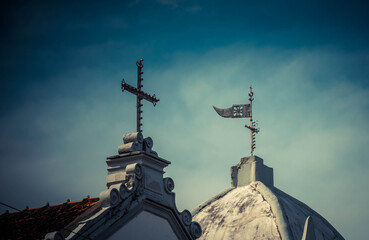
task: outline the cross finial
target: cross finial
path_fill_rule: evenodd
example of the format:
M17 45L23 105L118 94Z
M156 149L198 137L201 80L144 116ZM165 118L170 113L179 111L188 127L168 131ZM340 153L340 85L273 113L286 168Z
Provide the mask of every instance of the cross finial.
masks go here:
M136 95L137 99L136 103L137 113L137 132L142 132L141 128L143 124L141 123L142 117L141 115L143 111L141 109L142 105L141 100L144 99L150 102L155 106L159 99L156 98L155 94L151 96L140 89L143 87L142 83L143 79L142 77L143 71L142 73L143 63L142 65L143 59L139 59L136 63L137 69L137 88L134 87L126 83L125 83L124 79L122 79L121 86L122 92L125 90L132 93L132 94Z

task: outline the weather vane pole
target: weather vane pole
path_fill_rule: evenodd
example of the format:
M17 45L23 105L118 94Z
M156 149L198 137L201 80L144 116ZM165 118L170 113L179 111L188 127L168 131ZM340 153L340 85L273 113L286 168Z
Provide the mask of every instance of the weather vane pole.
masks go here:
M221 109L214 106L213 107L217 113L221 116L225 118L250 118L250 125L245 125L246 128L250 129L251 143L251 156L253 156L253 152L256 146L255 145L255 134L259 132L259 128L256 128L256 123L252 118L252 105L253 97L252 86L250 86L249 99L250 103L248 104L241 104L233 105L232 107L224 109Z
M137 99L136 103L137 113L137 132L142 132L141 128L143 124L141 123L142 117L141 115L143 111L141 109L142 105L141 100L144 99L150 102L155 106L159 99L156 98L155 94L152 96L148 94L141 90L142 86L143 87L142 83L143 79L142 76L143 72L142 71L143 65L142 63L143 59L139 59L136 63L137 67L137 88L134 87L126 83L125 83L124 79L122 79L121 86L122 92L125 90L135 95L136 95Z
M259 132L259 129L256 128L256 123L252 118L252 107L253 95L252 86L250 86L250 91L248 95L249 95L250 107L250 125L245 125L246 128L250 129L251 145L251 157L253 154L253 152L256 147L255 136L255 134Z

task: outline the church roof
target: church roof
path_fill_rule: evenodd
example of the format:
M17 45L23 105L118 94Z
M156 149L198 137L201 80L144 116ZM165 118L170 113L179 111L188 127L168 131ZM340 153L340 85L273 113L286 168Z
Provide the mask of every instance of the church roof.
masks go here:
M66 226L75 220L79 216L100 202L98 197L92 198L88 196L82 200L76 201L69 201L69 200L62 204L51 205L47 204L43 207L31 209L27 208L22 211L9 213L8 211L0 216L1 239L18 239L16 240L25 239L43 239L46 233L63 229L64 231L68 231Z
M193 219L200 223L203 233L200 239L302 239L303 235L307 236L306 229L312 231L307 235L314 237L309 239L344 239L331 224L320 215L305 204L273 186L273 182L270 175L272 175L272 169L265 166L262 159L255 156L241 159L241 163L231 168L233 186L203 203L192 211ZM307 223L311 224L307 229ZM310 215L309 221L306 221Z

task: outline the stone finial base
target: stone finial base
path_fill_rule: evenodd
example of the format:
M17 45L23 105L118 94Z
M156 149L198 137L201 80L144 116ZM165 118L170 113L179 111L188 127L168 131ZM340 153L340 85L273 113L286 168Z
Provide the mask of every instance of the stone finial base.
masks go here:
M274 186L273 173L273 169L263 164L263 159L256 156L251 156L249 157L245 157L241 159L240 163L236 165L231 167L231 185L234 187L244 186L248 185L252 182L257 181L263 182L266 186Z

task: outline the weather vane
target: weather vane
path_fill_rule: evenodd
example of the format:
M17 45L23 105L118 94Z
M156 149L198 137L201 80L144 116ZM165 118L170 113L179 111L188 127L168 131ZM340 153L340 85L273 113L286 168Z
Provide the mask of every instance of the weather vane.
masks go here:
M125 83L124 79L122 79L121 86L122 92L125 90L137 96L137 102L136 106L137 110L137 132L142 132L141 128L143 124L141 122L142 118L141 115L143 111L141 109L142 105L141 100L144 99L150 102L155 106L159 99L156 98L155 94L152 96L145 92L140 89L143 87L142 83L143 79L142 76L143 72L142 71L143 65L142 63L143 59L139 59L136 63L137 67L137 88Z
M221 109L214 106L213 107L218 114L222 117L227 118L250 118L250 125L245 125L246 128L250 129L251 143L251 157L253 154L253 152L256 146L255 145L255 134L259 132L259 130L256 125L256 123L252 118L252 101L254 100L253 95L252 86L250 86L249 99L250 103L248 104L241 104L233 105L232 107L224 109Z

